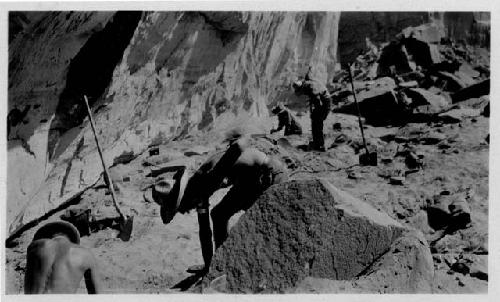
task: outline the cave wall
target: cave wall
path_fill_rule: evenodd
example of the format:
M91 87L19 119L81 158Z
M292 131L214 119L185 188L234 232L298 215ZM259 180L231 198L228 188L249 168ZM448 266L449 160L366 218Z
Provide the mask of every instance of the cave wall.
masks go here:
M72 59L77 55L80 49L94 33L102 30L113 15L113 12L30 12L25 20L31 20L22 31L18 33L9 45L8 87L8 100L7 109L9 113L17 110L26 111L22 121L11 127L7 137L8 156L7 165L7 209L6 222L10 223L26 204L31 200L37 200L37 193L45 188L45 180L52 170L53 164L49 162L47 156L48 134L61 93L65 87L67 71ZM61 159L68 161L68 157ZM8 17L17 16L13 14Z
M236 119L242 116L252 117L264 132L269 127L260 121L268 115L268 107L280 100L294 98L289 84L298 77L303 76L310 64L322 66L315 69L316 75L326 82L334 73L339 13L329 12L143 12L131 38L114 70L111 78L102 95L93 95L91 101L99 137L107 164L124 152L140 153L159 136L168 139L199 131L223 131ZM61 97L69 84L73 92L85 93L85 77L69 83L69 75L76 57L84 57L94 36L104 31L116 15L111 12L60 12L45 14L37 24L24 30L9 46L9 110L35 104L40 105L36 110L31 109L27 116L29 122L13 128L9 140L9 157L8 210L9 233L14 235L37 222L39 218L59 208L80 192L97 181L102 170L89 125L78 106L78 96ZM66 121L73 121L72 116L60 116L69 112L84 121L80 126L69 128ZM95 65L95 77L104 71ZM96 57L100 52L90 48Z

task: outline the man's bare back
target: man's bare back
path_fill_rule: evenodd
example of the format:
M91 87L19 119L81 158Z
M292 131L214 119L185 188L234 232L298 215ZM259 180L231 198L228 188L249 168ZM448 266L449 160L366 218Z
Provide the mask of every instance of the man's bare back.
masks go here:
M81 280L85 278L86 287L89 294L99 293L96 260L90 250L70 241L68 237L63 234L54 234L53 238L45 238L34 240L29 246L27 252L27 262L25 280L25 294L69 294L76 293L80 285Z

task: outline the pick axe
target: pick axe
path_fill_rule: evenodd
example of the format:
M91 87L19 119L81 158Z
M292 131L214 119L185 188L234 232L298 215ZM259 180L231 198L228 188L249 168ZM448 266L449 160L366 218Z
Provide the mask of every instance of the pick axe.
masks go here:
M353 95L358 116L358 121L362 137L364 148L366 152L367 153L361 154L360 153L359 160L359 164L363 166L377 166L377 153L375 152L369 152L366 142L364 134L363 123L362 125L361 114L360 109L358 104L352 76L351 65L347 65L347 67Z
M86 95L84 95L84 100L86 107L89 119L96 143L98 152L100 156L101 162L103 167L107 185L111 193L113 203L120 217L119 226L119 230L120 232L118 236L121 240L125 241L129 241L130 239L133 227L133 216L127 216L123 213L118 204L112 180L109 173L106 165L104 159L97 136L94 123L91 112Z

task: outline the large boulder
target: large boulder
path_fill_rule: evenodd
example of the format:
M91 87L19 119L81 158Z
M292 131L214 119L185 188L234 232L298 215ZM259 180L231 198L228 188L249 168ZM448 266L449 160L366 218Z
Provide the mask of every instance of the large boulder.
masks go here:
M429 68L431 65L436 64L441 62L441 58L440 54L436 45L425 42L420 40L413 37L403 39L403 43L407 51L412 57L416 65L420 66L424 68Z
M408 250L414 251L413 244L399 243L410 231L384 213L378 211L369 205L338 189L325 180L310 180L292 181L274 186L267 190L234 226L227 240L216 252L211 265L207 281L225 279L224 286L220 291L240 293L273 292L283 292L291 289L308 277L336 280L350 280L367 272L371 274L380 261L386 263L393 260L385 260L384 255L395 246L412 246L410 249L398 248L406 256ZM424 241L418 244L422 250L417 258L429 259L427 246ZM427 276L428 262L421 273ZM415 258L412 254L410 262L414 263Z
M360 95L358 99L359 109L361 116L365 117L367 123L376 126L383 126L393 124L397 124L404 119L406 112L406 108L399 103L396 93L392 90L381 90L374 88L378 91L374 95L363 98ZM354 102L352 102L335 109L335 112L348 114L357 115L358 111Z
M399 74L402 74L410 72L414 70L410 64L410 59L407 51L404 45L398 41L392 41L382 49L378 62L377 75L380 76L391 76L395 72Z
M462 89L456 92L452 95L452 99L453 103L461 102L470 98L476 98L484 95L488 95L490 92L490 79L485 80Z
M414 109L414 113L429 114L435 114L447 109L449 105L445 97L434 93L428 90L421 88L412 88L404 90L404 94L412 101L411 105Z
M435 84L439 87L443 87L443 89L447 91L456 92L467 87L466 83L465 83L458 77L454 74L444 71L438 71L436 74L438 81L439 82Z

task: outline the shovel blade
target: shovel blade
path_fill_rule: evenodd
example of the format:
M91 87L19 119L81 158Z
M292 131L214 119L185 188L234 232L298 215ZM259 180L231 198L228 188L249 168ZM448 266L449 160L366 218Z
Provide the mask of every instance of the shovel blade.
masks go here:
M368 153L364 153L359 156L359 164L362 166L377 166L377 153L375 152L372 152Z
M118 237L123 241L129 241L131 237L133 229L133 223L134 217L132 216L128 216L128 217L121 221L119 227L120 227L120 231Z

